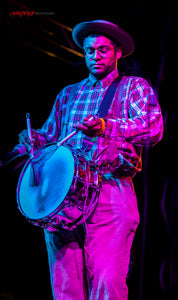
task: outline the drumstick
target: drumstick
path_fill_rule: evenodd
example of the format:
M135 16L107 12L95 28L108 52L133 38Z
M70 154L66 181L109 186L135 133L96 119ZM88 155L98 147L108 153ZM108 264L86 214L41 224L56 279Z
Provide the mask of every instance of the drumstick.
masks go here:
M28 136L31 142L31 146L32 144L32 139L31 124L30 115L28 112L26 115L27 129ZM30 151L31 157L33 157L33 149L32 145Z
M80 131L82 129L79 129L75 130L70 134L66 136L63 140L57 143L57 146L60 147L62 145L68 140ZM90 121L91 121L95 119L95 118L96 117L92 116L87 120Z
M57 143L57 146L60 147L62 145L68 140L76 134L77 134L79 130L74 130L73 132L68 135L61 141Z

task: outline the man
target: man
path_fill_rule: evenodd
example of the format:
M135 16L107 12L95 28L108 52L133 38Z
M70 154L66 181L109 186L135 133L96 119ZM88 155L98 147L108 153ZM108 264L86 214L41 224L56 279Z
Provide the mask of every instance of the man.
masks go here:
M33 144L34 150L49 142L58 140L72 132L75 127L79 129L78 133L68 141L72 147L88 151L93 160L98 162L102 178L102 186L96 208L83 225L72 231L61 229L54 232L45 231L53 295L55 300L126 300L128 296L128 289L126 283L131 247L135 232L139 222L139 215L135 193L131 178L141 170L141 158L142 146L155 144L162 138L163 126L161 111L152 89L146 81L142 78L131 76L122 78L116 91L106 117L103 119L96 115L109 86L118 75L117 66L117 60L132 53L134 49L134 41L126 32L114 24L103 20L97 20L90 22L84 22L75 26L73 30L73 39L79 47L83 48L84 52L86 65L89 71L89 77L74 85L65 87L57 97L50 115L41 130L32 130ZM30 142L25 130L20 135L20 141L30 150ZM66 125L66 113L70 103L69 117Z

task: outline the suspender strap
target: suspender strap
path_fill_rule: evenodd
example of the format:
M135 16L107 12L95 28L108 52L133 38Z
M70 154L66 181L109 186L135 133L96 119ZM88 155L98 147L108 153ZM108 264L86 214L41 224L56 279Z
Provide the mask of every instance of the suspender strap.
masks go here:
M107 114L110 106L114 97L114 95L119 84L122 78L121 74L120 76L116 77L109 87L101 104L98 111L97 115L102 118L106 117Z

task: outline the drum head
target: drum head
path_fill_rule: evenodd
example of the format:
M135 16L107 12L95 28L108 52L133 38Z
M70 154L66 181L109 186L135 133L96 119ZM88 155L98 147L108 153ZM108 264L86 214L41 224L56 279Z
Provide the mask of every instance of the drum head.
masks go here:
M65 198L71 186L73 180L74 172L74 160L73 156L71 152L67 147L61 146L56 150L39 170L40 178L39 183L35 185L33 178L34 170L30 159L27 164L20 177L17 189L17 199L19 207L23 214L29 219L35 220L44 218L52 213L58 208Z

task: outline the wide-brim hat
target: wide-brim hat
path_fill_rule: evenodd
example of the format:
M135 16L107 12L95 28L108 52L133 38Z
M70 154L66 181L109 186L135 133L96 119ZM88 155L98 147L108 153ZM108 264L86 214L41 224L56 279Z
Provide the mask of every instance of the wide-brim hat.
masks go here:
M122 57L125 57L129 55L133 52L135 48L135 44L134 41L130 35L125 31L113 23L103 20L93 20L95 21L83 22L78 24L73 28L72 35L74 42L81 48L83 48L83 44L84 38L88 36L89 34L96 33L102 34L102 35L107 37L112 40L117 44L122 47Z

